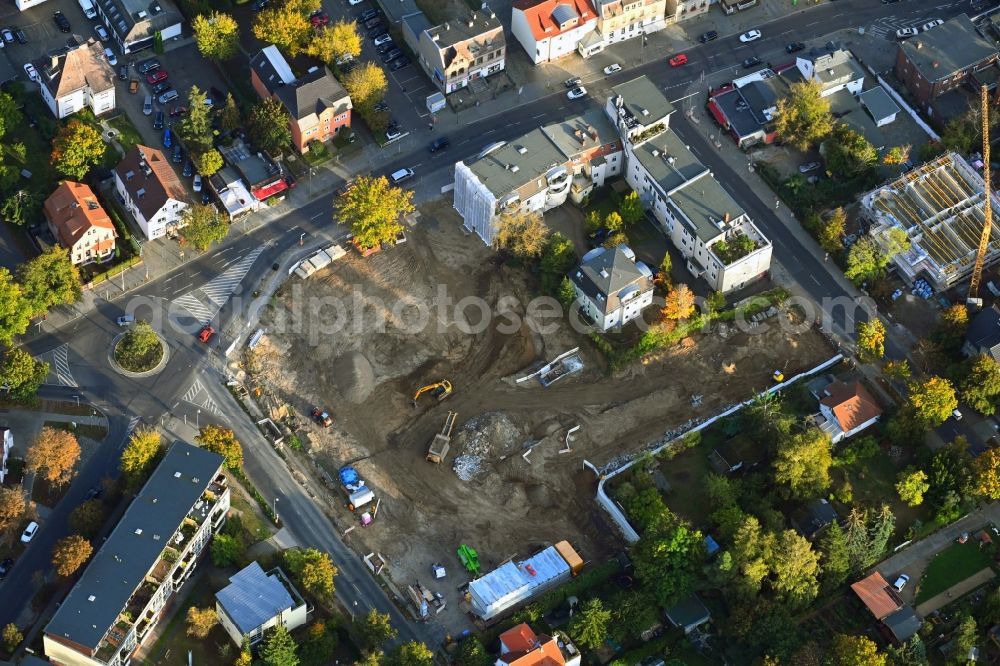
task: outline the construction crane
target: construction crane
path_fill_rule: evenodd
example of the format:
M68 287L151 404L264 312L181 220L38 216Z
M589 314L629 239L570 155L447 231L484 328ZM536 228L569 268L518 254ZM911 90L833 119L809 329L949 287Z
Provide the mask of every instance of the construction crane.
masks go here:
M451 394L453 389L451 384L447 379L442 381L424 386L416 391L412 399L411 404L414 408L417 407L418 399L424 394L429 392L439 400L443 400Z
M983 143L982 153L984 186L984 225L971 278L967 304L981 307L982 301L977 297L986 255L990 243L992 222L991 213L991 206L992 202L989 127L989 114L988 91L987 86L983 85L981 89L981 104Z

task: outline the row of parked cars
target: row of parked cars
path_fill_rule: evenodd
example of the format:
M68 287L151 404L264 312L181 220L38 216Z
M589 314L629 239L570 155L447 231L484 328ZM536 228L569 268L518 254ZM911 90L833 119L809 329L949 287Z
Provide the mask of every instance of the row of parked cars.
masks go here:
M388 66L390 70L396 71L411 64L411 60L394 42L382 20L379 10L371 8L357 13L354 17L357 24L365 30L366 34L372 41L383 63Z
M902 28L896 31L896 38L899 40L904 40L917 35L921 32L925 32L938 26L943 24L945 22L940 19L935 19L923 24L920 28L912 27Z

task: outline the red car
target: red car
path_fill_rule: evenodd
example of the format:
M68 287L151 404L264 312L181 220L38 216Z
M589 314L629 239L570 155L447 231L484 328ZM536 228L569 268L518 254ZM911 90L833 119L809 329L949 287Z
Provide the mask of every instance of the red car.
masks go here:
M198 336L199 340L204 343L207 343L216 332L214 328L210 325L206 325L199 333Z
M161 69L147 74L146 77L147 83L150 85L154 85L161 82L165 81L168 77L168 72Z
M329 16L321 11L318 11L310 15L310 21L313 27L319 27L326 26L329 24L330 20Z
M171 109L169 113L170 117L176 117L181 116L188 111L188 107L181 105L176 105Z
M678 67L683 65L687 63L688 59L687 55L682 53L674 56L669 60L669 64L673 67Z

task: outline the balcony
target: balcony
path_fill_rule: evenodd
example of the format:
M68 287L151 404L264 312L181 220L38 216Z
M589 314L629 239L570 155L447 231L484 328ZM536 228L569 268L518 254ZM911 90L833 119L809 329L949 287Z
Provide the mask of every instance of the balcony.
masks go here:
M151 580L158 586L162 585L174 564L178 559L181 553L169 546L164 549L159 560L147 577L147 581Z

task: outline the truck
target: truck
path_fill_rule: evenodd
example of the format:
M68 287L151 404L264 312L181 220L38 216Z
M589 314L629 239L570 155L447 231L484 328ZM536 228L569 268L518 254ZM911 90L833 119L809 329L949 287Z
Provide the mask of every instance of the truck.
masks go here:
M80 7L87 19L93 19L97 18L97 12L93 2L93 0L77 0Z
M436 464L440 464L446 459L450 446L451 433L457 417L457 412L449 411L441 432L435 435L429 446L426 458L429 461Z
M364 480L361 479L357 471L352 466L344 466L339 471L339 476L342 490L348 499L348 507L351 511L355 511L360 508L374 501L375 499L374 493L366 486Z

